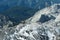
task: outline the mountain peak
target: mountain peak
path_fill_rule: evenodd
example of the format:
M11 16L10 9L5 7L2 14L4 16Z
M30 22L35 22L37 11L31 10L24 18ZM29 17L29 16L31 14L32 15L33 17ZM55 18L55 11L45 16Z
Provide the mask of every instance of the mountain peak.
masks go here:
M41 20L42 15L44 15L43 20L48 20L49 21L49 19L55 19L60 14L60 4L55 4L50 6L50 7L43 8L42 10L40 10L37 12L35 14L35 15L27 20L30 20L30 22L37 22L38 21ZM44 19L45 16L45 19ZM46 16L48 16L46 17ZM47 17L48 17L48 18ZM41 22L41 21L40 22ZM45 22L45 21L44 21Z

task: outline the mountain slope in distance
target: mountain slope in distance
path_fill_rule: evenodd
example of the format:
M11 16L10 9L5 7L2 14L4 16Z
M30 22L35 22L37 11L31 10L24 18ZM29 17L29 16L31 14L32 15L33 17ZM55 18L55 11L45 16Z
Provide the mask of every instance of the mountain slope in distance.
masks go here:
M58 21L58 20L60 20L59 17L60 17L60 9L59 9L60 4L55 4L49 7L47 7L35 13L35 15L30 18L26 20L26 22L25 23L21 23L11 28L6 29L6 31L5 31L4 40L60 40L59 38L59 35L60 35L60 21ZM45 17L45 16L48 16L49 19L51 17L51 19L49 20L47 19L48 21L45 20L42 24L40 20L41 20L41 17L42 15L45 15L44 17L42 17L43 18L45 17L46 19L47 17ZM55 20L57 20L56 22ZM37 21L39 21L37 22ZM11 30L9 31L9 30ZM14 30L13 30L14 29Z

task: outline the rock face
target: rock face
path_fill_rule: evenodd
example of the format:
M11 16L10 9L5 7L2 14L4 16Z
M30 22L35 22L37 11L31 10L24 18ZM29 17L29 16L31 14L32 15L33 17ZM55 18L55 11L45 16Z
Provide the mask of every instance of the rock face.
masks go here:
M13 22L9 20L8 16L5 16L0 14L0 29L4 27L3 26L7 25L5 26L9 25L7 26L12 25L13 25Z
M59 18L60 14L60 12L59 8L60 4L55 4L49 7L47 7L35 13L35 15L24 21L24 24L23 22L15 26L7 28L8 29L3 29L1 33L3 32L2 36L0 37L1 40L58 40L60 33L60 21L55 21L58 20L60 20ZM3 25L3 27L4 27L4 26ZM4 34L5 35L3 35L3 34ZM3 36L3 38L2 37ZM1 38L2 38L2 39L1 39Z
M41 15L41 19L40 17L39 22L43 23L52 19L55 19L55 17L51 16L50 17L47 15Z

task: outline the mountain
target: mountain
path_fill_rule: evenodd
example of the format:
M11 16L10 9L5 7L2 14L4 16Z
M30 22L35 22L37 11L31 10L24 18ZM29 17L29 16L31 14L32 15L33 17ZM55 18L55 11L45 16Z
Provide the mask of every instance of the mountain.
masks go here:
M55 4L49 7L47 7L37 12L36 12L34 16L26 20L27 21L34 22L39 22L37 21L43 22L45 22L47 20L48 21L52 19L54 19L60 14L59 10L60 12L60 5L59 7L60 4ZM32 21L30 21L30 20L31 20ZM43 21L43 20L44 20L45 21Z
M28 7L34 9L41 9L47 6L46 5L46 3L49 7L50 6L52 2L52 4L56 3L60 3L60 0L55 1L57 0L0 0L0 13L14 6L21 6Z
M25 20L25 23L22 22L22 23L19 24L13 27L7 28L8 29L2 30L2 32L0 32L4 34L3 37L2 36L0 37L1 38L1 40L3 39L3 40L60 40L59 38L60 36L59 35L60 35L60 4L55 4L50 6L50 7L47 7L43 9L38 11L38 12L35 13L35 15L27 19L27 20ZM43 18L44 18L44 19ZM43 20L42 19L43 19ZM44 20L44 21L43 21ZM42 21L42 22L41 22Z
M2 27L6 25L6 27L10 25L11 25L12 27L13 23L10 19L9 21L9 17L4 15L1 15L0 13L0 29L4 28Z
M9 16L10 20L11 20L17 23L17 24L20 23L20 22L25 20L29 18L34 15L36 11L39 11L37 9L33 9L28 7L19 6L16 6L12 7L8 9L2 13L0 13L6 16Z
M42 3L42 0L0 0L0 14L6 15L10 17L10 20L11 20L17 23L17 24L20 23L22 21L26 20L27 19L34 15L34 13L40 9L40 6L41 6L41 9L45 7L45 2L43 1L43 3ZM49 5L52 4L49 2L50 4ZM48 0L47 0L48 1ZM40 2L41 2L41 3ZM42 4L41 4L42 3Z

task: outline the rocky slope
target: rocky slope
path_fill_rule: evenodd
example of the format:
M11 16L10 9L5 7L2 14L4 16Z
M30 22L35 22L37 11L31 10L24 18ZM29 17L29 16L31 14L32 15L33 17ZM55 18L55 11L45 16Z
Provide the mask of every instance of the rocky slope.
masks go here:
M49 7L47 7L35 13L35 15L21 23L13 27L8 28L2 31L1 33L3 33L1 37L0 37L1 39L2 40L60 40L59 38L60 32L60 4L55 4ZM4 34L5 35L3 35L3 34ZM3 36L3 39L2 37Z

